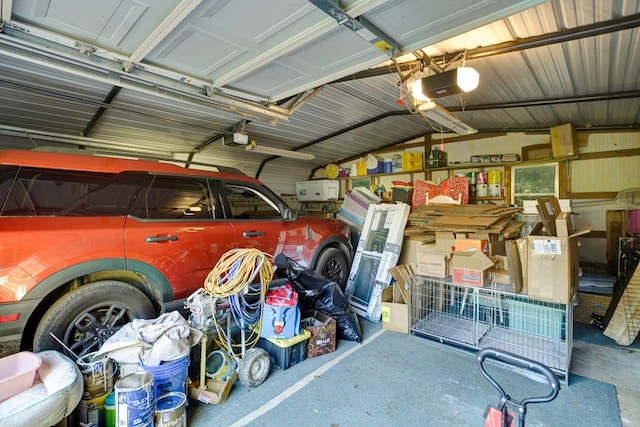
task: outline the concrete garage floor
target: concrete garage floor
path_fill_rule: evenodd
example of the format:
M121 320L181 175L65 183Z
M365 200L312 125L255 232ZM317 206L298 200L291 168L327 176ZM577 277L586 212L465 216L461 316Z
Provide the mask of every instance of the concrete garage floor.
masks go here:
M602 346L579 341L574 341L571 369L573 373L615 385L620 411L622 426L640 426L640 349L636 348Z
M488 404L497 405L499 394L480 373L473 353L431 340L382 330L381 324L360 320L363 331L363 344L339 340L337 352L303 361L285 370L274 366L266 381L258 387L247 388L236 382L227 401L219 406L190 401L187 418L191 427L296 425L315 426L480 426L484 424L484 411ZM528 406L526 421L530 426L573 426L578 425L623 426L640 425L640 380L637 369L640 364L640 353L638 349L604 346L575 340L569 386L562 384L559 395L553 402ZM495 364L491 371L507 391L516 399L546 394L548 388L537 378L507 366ZM597 330L588 333L602 334Z

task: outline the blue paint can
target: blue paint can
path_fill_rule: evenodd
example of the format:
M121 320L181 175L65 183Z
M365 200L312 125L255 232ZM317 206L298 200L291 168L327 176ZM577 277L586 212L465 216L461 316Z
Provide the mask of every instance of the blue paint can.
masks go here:
M127 375L116 382L115 387L116 409L117 426L140 427L154 426L154 379L152 374L144 372Z
M187 427L187 414L186 409L187 399L185 394L180 392L173 392L162 395L158 398L155 404L155 427Z

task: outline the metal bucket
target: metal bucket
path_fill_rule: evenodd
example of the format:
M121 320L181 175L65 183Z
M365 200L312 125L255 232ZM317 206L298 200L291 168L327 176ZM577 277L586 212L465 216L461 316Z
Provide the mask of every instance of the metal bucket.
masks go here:
M116 421L118 426L138 427L147 426L153 426L154 380L152 374L144 372L127 375L115 383L116 411Z
M155 419L155 427L187 427L187 414L186 409L187 399L185 394L180 392L173 392L162 395L158 398L154 407Z
M113 390L114 362L105 354L96 357L96 352L89 353L79 358L77 362L84 379L84 398L92 398L106 395Z

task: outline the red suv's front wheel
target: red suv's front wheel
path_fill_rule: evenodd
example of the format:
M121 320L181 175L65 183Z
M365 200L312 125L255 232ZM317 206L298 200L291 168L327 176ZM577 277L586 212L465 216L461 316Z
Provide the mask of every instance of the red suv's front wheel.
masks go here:
M340 250L336 248L326 248L319 254L314 270L320 275L330 280L337 282L341 289L344 291L347 283L350 270L350 266L344 253Z
M81 287L65 295L55 303L45 314L37 327L34 339L34 352L50 349L66 352L51 334L63 342L76 356L80 357L92 352L98 351L104 342L123 326L135 319L146 319L155 317L156 313L152 304L145 294L129 284L117 281L104 280L92 283Z

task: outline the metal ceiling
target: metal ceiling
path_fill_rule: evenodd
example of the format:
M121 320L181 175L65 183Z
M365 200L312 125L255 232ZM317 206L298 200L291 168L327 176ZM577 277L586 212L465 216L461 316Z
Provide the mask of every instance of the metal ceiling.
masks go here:
M313 168L437 131L420 115L412 114L398 102L406 89L399 87L400 76L390 57L398 60L402 74L418 66L414 52L419 49L440 67L458 65L461 54L466 54L466 64L480 71L480 87L467 94L438 99L439 104L482 132L544 130L553 125L570 122L582 129L637 129L640 125L640 4L638 0L519 0L459 0L455 2L424 0L352 0L331 3L327 0L250 0L238 1L190 0L119 1L89 0L0 0L0 146L32 146L55 142L204 164L249 165L248 172L294 175L288 172ZM244 152L243 147L222 145L221 138L243 123L248 134L260 144L313 153L317 159L306 163ZM332 7L346 14L348 22L327 13ZM356 32L346 22L375 31Z

